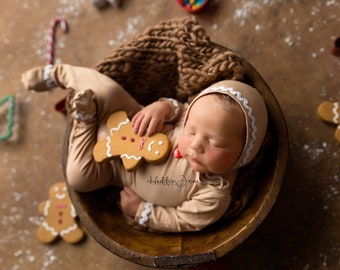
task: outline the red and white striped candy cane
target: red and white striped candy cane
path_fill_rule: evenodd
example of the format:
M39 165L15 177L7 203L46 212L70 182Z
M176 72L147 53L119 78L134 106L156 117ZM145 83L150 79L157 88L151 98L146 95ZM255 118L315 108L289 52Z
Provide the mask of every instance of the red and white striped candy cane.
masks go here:
M62 32L67 33L68 31L68 26L67 22L63 17L59 16L57 16L57 17L51 20L50 23L48 34L48 38L47 57L47 64L53 65L54 59L54 50L55 38L56 28L59 23L62 31Z

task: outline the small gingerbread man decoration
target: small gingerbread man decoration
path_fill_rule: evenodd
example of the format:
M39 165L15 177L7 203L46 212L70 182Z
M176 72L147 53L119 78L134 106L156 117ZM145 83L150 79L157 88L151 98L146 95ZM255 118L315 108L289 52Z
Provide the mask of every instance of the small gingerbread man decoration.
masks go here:
M76 212L68 194L66 184L63 182L59 182L52 185L49 191L49 199L39 204L38 208L39 212L45 216L46 218L37 231L37 236L40 241L44 243L51 243L59 236L68 243L75 243L80 241L84 236L84 232L78 225L75 219L76 217Z
M327 123L331 125L336 126L336 129L334 134L334 138L340 143L340 102L323 101L319 106L317 110L317 113L322 120Z
M95 146L93 152L94 158L96 162L102 162L108 159L119 156L122 160L124 166L127 171L132 171L136 170L143 160L152 164L163 161L168 155L171 148L171 144L167 136L161 133L157 133L149 137L145 136L140 136L134 133L132 125L125 111L117 111L109 117L106 124L109 131L110 135L105 138L98 141Z

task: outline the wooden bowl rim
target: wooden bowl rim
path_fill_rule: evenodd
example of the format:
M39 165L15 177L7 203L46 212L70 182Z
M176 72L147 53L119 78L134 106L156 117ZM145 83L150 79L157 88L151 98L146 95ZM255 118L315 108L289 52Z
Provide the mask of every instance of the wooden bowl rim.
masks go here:
M213 261L223 256L243 242L248 236L252 234L255 230L262 222L268 214L273 206L279 193L284 176L288 158L288 135L286 122L282 110L273 93L269 87L253 66L244 60L244 63L247 67L247 74L251 79L257 89L261 92L265 99L268 111L272 118L274 123L274 127L276 131L278 144L277 155L274 172L272 176L268 181L268 190L264 199L250 218L247 212L242 213L238 218L248 220L226 241L218 244L213 248L197 254L185 254L181 253L175 254L167 254L155 256L151 255L146 252L141 252L130 249L118 243L103 232L101 229L88 214L83 206L81 195L69 187L69 191L71 199L75 207L81 222L90 235L100 244L112 253L132 262L149 267L167 268L168 267L174 268L185 267ZM65 134L64 153L67 153L67 137L69 130ZM67 154L63 156L63 165L66 165ZM160 235L148 232L153 237L158 237ZM201 232L196 232L197 240ZM132 237L130 241L135 241Z

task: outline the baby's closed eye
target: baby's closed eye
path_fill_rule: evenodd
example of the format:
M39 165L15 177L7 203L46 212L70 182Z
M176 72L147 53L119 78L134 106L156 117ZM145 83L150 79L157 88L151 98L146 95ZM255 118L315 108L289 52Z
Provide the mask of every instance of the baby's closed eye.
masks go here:
M196 134L195 130L192 128L186 127L185 129L185 133L190 136L192 136Z
M225 148L227 147L227 143L225 142L218 141L214 140L210 140L208 141L211 146L218 148Z

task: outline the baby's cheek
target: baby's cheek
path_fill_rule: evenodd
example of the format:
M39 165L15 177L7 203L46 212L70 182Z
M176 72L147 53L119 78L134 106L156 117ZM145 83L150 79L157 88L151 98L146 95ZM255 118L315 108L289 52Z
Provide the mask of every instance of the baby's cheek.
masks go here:
M188 146L188 142L187 138L183 135L179 138L178 144L178 148L180 152L182 155L185 154L185 150L186 150Z

